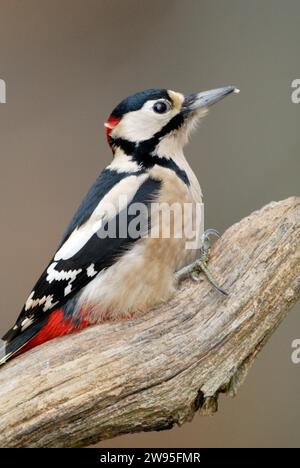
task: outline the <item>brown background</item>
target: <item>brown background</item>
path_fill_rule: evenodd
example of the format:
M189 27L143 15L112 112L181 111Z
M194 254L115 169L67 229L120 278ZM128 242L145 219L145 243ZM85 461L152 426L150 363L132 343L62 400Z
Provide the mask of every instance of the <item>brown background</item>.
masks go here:
M253 210L272 200L279 200L299 192L300 106L291 103L291 80L300 77L299 63L300 41L300 1L263 0L186 1L158 0L0 0L0 77L7 82L7 104L0 105L1 185L1 258L0 331L4 332L14 321L30 289L55 249L68 220L96 175L112 159L105 141L102 124L116 103L127 95L147 87L165 87L188 93L228 84L236 84L242 91L239 97L229 98L214 108L187 149L190 161L200 179L205 197L207 226L222 230ZM195 417L193 422L170 432L126 436L101 444L106 447L155 446L183 447L214 446L300 446L300 365L291 364L291 340L300 337L299 305L280 328L261 354L236 399L221 398L219 413L212 418Z

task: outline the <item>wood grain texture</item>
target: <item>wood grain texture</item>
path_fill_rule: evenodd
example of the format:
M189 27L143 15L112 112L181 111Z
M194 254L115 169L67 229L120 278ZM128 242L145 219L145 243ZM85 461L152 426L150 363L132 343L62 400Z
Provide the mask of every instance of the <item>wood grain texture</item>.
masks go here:
M259 351L299 297L300 293L300 198L293 197L277 203L273 202L229 228L213 248L210 267L220 282L230 293L228 297L221 295L204 280L198 283L188 280L183 283L173 299L137 319L122 323L108 324L92 327L78 334L54 340L13 360L0 369L0 447L75 447L84 446L103 439L130 432L167 429L190 420L196 412L209 413L216 411L219 392L225 392L234 395Z

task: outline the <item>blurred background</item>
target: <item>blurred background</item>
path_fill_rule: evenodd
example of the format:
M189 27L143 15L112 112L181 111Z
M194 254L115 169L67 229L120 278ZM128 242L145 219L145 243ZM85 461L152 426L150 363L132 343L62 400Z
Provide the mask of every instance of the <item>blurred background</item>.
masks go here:
M127 95L148 87L163 87L189 93L233 83L241 89L241 95L225 100L213 108L186 150L190 162L201 182L206 210L206 226L223 231L233 223L269 202L299 194L300 178L300 106L291 102L291 82L300 77L299 61L300 35L300 4L298 0L226 0L25 0L0 0L0 76L7 84L7 104L0 104L0 208L1 212L0 327L1 335L13 324L31 288L52 255L69 219L100 170L110 162L111 155L104 136L103 123L116 104ZM221 397L219 411L213 418L195 417L191 423L167 432L130 435L103 442L101 447L287 447L300 446L300 365L291 363L291 342L300 336L300 309L299 304L290 314L261 353L236 398Z

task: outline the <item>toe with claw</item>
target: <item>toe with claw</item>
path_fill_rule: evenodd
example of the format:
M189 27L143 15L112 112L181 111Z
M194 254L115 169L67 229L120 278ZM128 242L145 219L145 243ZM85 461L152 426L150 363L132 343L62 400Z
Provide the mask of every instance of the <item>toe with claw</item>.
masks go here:
M208 267L209 255L210 257L211 242L210 238L213 236L220 237L219 233L214 229L209 229L204 232L202 242L202 246L200 250L200 258L190 265L185 267L176 273L176 277L179 282L189 277L190 277L195 281L199 281L199 275L202 271L210 283L221 293L225 295L229 295L223 288L218 285Z

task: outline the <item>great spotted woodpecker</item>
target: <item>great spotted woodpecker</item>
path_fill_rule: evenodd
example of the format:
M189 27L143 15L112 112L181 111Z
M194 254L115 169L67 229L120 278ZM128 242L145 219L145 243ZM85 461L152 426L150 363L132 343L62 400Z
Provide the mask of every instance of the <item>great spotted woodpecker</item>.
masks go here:
M232 92L238 92L233 85L205 92L185 96L180 93L164 89L150 89L136 94L122 101L114 110L105 124L108 142L113 152L113 162L102 171L72 219L55 254L31 292L14 326L4 335L0 351L0 365L10 358L53 338L77 331L91 324L131 317L170 297L174 289L174 273L197 258L199 248L187 249L185 235L177 236L173 227L174 218L168 218L170 236L161 236L162 222L157 208L143 215L146 222L142 231L137 235L128 232L124 235L120 235L125 219L127 224L135 218L131 211L135 203L147 207L176 204L181 206L185 203L195 205L202 202L202 195L199 183L183 154L183 148L194 125L210 106ZM158 236L145 235L154 227L158 227ZM114 224L113 235L103 235ZM184 218L183 225L191 221Z

